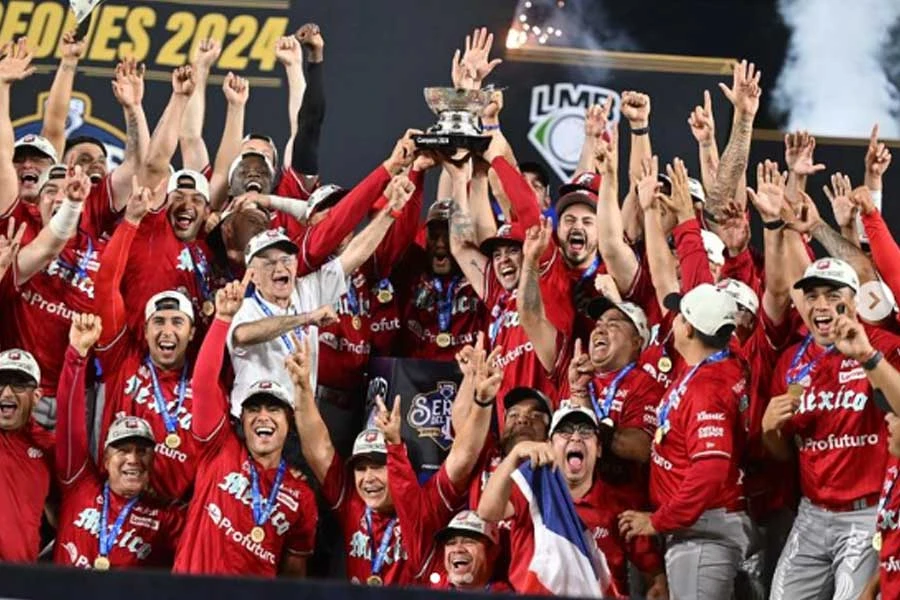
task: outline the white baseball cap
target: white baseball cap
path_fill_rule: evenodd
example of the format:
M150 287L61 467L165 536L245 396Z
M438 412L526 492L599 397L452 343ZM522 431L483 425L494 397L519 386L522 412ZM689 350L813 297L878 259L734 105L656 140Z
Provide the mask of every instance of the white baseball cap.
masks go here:
M293 395L289 393L287 389L276 381L268 380L262 380L253 383L247 390L241 403L242 405L255 396L269 396L279 401L294 411L295 405Z
M700 202L705 204L706 197L704 189L702 183L698 180L694 178L688 177L688 184L689 192L693 200Z
M64 179L66 178L68 171L67 165L63 164L53 164L42 172L39 178L37 186L39 191L51 180Z
M682 296L673 293L667 296L664 303L669 310L681 313L684 317L695 329L708 336L716 336L723 327L728 326L736 327L737 304L731 295L711 284L704 283L695 287Z
M280 248L290 254L298 254L298 246L280 230L270 229L257 234L250 239L245 250L245 264L249 264L250 260L263 251L269 248L276 247Z
M174 309L186 314L193 323L195 319L193 308L190 300L183 294L175 290L169 290L155 294L149 299L145 306L145 322L150 320L151 316L157 311L167 309Z
M499 544L499 532L497 524L483 520L474 510L463 510L452 518L446 527L445 527L436 534L436 538L439 543L444 543L449 539L457 535L462 535L468 537L480 537L484 538L493 544Z
M328 184L318 187L309 197L308 202L308 215L310 215L316 210L321 210L334 206L342 198L347 194L349 190L334 184Z
M32 148L52 159L53 163L59 163L58 153L52 143L46 138L42 136L34 134L28 134L15 141L14 146L14 151L23 148Z
M256 150L244 150L239 156L234 159L229 168L228 173L228 182L230 184L234 175L244 158L253 156L261 158L269 171L270 175L274 177L275 169L269 158L264 154ZM246 141L251 138L245 138L244 141Z
M642 350L645 349L650 339L650 333L647 316L641 307L631 302L622 302L616 303L602 296L592 300L587 307L587 314L594 320L598 319L607 311L614 308L619 310L625 314L633 324L642 340Z
M719 236L712 232L707 230L701 229L701 235L704 247L709 261L717 265L721 266L725 264L725 245Z
M352 463L361 458L368 457L378 459L386 459L387 453L387 445L383 433L379 430L375 428L367 428L359 434L354 442L351 458L347 462L348 466L352 466Z
M858 293L860 288L858 276L854 269L846 262L840 259L827 257L815 261L807 267L802 278L793 285L793 289L805 289L812 286L821 285L828 285L838 287L849 287L853 292Z
M104 449L119 442L129 439L138 439L147 441L151 445L155 445L156 441L151 428L148 422L142 418L134 416L124 416L117 419L113 422L108 431L104 445Z
M892 314L897 308L895 297L891 289L883 281L873 280L862 284L858 295L857 312L862 319L871 323L878 323Z
M594 427L599 428L597 417L593 410L587 408L567 401L563 401L558 409L553 414L553 415L548 435L552 436L558 427L564 420L578 418L588 420Z
M0 352L0 372L14 372L23 374L33 379L36 385L39 385L41 380L41 373L40 368L33 355L24 350L18 349L11 349Z
M730 278L726 278L717 283L717 287L732 297L738 305L743 307L750 311L753 315L757 314L759 306L759 300L754 290L744 283L736 279Z
M208 204L210 201L210 194L209 183L205 176L198 172L188 169L182 169L171 174L168 180L167 189L167 195L179 189L194 189L203 196ZM188 187L184 185L180 185L180 181L186 178L190 179L193 183L193 187Z

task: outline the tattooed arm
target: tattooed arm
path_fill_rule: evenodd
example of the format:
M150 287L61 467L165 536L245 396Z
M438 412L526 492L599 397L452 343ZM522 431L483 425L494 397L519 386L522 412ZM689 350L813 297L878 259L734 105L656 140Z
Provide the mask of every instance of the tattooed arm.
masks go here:
M856 271L861 284L876 279L875 270L871 261L862 250L844 237L824 222L820 220L810 232L813 238L823 246L830 256L841 259L849 263Z
M449 228L450 246L451 252L464 274L475 290L479 297L483 299L486 291L485 278L485 271L488 260L479 250L476 235L476 229L468 205L467 179L463 169L459 169L444 162L444 170L450 174L452 202Z
M534 351L546 371L553 372L557 360L557 345L558 331L547 317L540 289L540 259L548 245L552 234L552 226L548 219L543 219L541 225L529 228L523 249L523 261L518 290L518 311L520 323L534 346Z

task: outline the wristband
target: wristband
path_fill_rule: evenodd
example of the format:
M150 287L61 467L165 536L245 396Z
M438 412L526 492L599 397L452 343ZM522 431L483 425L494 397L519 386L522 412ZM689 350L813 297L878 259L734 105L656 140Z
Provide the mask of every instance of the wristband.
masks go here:
M389 214L394 220L398 219L403 215L402 210L399 210L391 209Z
M484 408L489 408L493 406L495 402L495 398L493 398L487 402L482 402L477 399L478 398L473 398L473 402L477 405Z
M269 195L271 208L292 216L298 220L305 220L308 214L308 201L278 196L274 195Z
M482 127L483 131L499 131L500 129L500 125L498 124L494 124L490 125L483 125Z
M83 208L83 202L74 202L66 197L56 213L51 219L48 226L56 238L62 240L67 240L71 238L77 230L78 225Z
M785 222L782 218L777 219L777 220L769 222L763 221L763 228L770 230L777 230L785 226Z
M867 360L861 363L862 368L866 371L870 371L876 368L881 361L884 357L882 352L876 350Z
M379 211L386 206L388 202L387 198L383 195L381 195L372 206L373 210Z
M631 134L637 136L648 135L650 130L648 125L647 127L637 128L632 128L631 130Z

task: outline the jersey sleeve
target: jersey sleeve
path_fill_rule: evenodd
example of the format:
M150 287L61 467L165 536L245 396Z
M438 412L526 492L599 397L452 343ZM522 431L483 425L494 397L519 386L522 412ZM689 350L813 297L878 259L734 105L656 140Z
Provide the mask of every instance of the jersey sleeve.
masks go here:
M692 409L686 424L686 451L691 461L712 457L731 459L734 452L734 435L737 401L731 393L730 384L727 388L725 382L717 377L704 381L704 385L689 386L687 394L691 394L690 405Z
M93 185L85 203L82 219L82 229L95 241L106 236L112 235L121 216L123 211L116 212L113 205L113 194L111 180L111 174L107 174L98 184Z
M284 548L286 552L294 555L307 556L312 554L314 549L318 517L318 511L314 493L304 481L300 488L300 494L299 503L301 507L301 513L298 519L291 527L286 537Z
M682 285L682 292L686 292L703 283L714 283L709 266L709 260L702 239L699 223L695 218L677 225L673 231L676 243L676 252L678 256Z
M335 452L331 463L321 484L321 491L322 495L330 509L343 512L349 504L350 499L349 495L353 493L352 484L352 480L348 477L341 457Z
M634 428L641 429L649 435L653 436L657 427L656 410L663 392L663 388L642 370L635 368L633 377L636 377L636 384L623 403L620 421L617 427L624 428Z

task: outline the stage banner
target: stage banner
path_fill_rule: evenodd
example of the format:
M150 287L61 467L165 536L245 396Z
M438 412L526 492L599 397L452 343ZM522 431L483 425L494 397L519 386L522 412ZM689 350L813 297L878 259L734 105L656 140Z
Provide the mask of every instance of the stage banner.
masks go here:
M401 435L406 444L411 463L419 474L420 481L424 481L439 469L452 444L451 411L462 375L455 363L424 360L380 357L372 359L369 366L370 379L367 396L367 412L370 423L375 407L376 396L382 398L390 409L396 395L400 394L402 422Z

